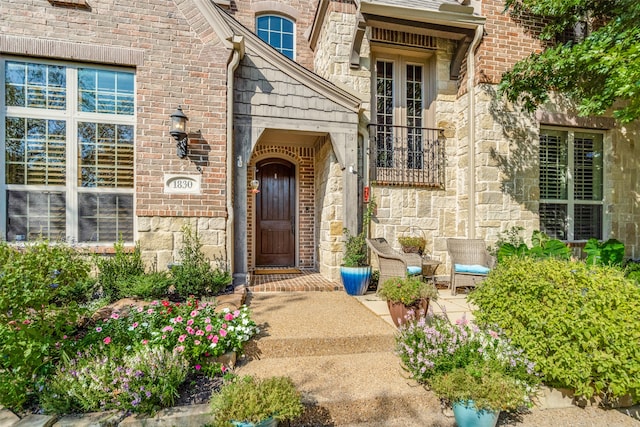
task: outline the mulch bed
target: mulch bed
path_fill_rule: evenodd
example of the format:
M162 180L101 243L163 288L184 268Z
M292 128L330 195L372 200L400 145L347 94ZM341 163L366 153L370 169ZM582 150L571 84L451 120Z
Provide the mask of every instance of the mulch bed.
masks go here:
M179 396L174 404L176 406L181 406L201 404L205 404L209 402L212 393L220 391L223 381L222 377L218 376L211 378L201 374L191 373L187 377L178 390Z

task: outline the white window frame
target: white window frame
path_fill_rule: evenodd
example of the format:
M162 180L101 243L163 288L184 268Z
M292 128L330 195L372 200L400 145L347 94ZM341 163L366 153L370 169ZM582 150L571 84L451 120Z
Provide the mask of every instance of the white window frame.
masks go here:
M406 66L411 65L422 66L422 80L423 84L422 93L422 100L423 104L422 115L423 128L431 127L432 121L430 111L432 87L432 68L430 59L432 54L427 53L421 54L417 52L412 52L402 53L392 52L387 49L379 49L375 53L372 61L372 120L377 117L377 90L376 86L377 78L377 65L378 61L390 62L393 63L393 71L394 81L393 98L394 110L393 117L394 125L399 126L406 126L407 120L407 101L405 92L407 83Z
M130 68L81 63L61 60L57 61L30 57L4 56L0 59L0 164L5 168L5 126L6 116L53 120L64 120L66 124L66 186L6 184L6 173L0 174L0 240L5 240L7 235L7 190L50 191L62 191L66 197L66 240L77 243L79 236L79 216L78 193L102 193L131 195L133 199L133 227L132 234L135 240L137 224L135 212L136 208L135 192L136 184L135 168L136 148L135 140L137 116L136 97L137 90L136 69ZM134 164L132 188L102 187L89 188L80 186L78 182L79 161L78 156L78 122L102 123L132 126L134 135L133 154ZM40 108L6 106L5 73L5 63L13 61L63 66L66 68L66 109L60 110ZM83 112L78 111L78 68L83 68L134 73L133 86L134 96L133 115L128 115ZM83 245L102 245L106 242L89 242L79 242Z
M258 21L262 18L275 17L291 23L293 28L292 31L292 58L290 58L295 61L297 56L297 48L296 21L288 16L282 14L272 13L264 13L266 14L261 14L255 17L255 23L256 29L255 34L262 40L281 53L289 58L285 53L282 52L282 47L280 48L274 47L269 41L262 39L259 35ZM285 33L279 32L280 36Z
M444 151L439 149L440 143L440 136L434 128L435 116L434 110L437 82L436 55L431 51L420 49L400 49L378 44L372 47L371 84L371 120L368 150L377 158L370 158L370 172L374 181L380 184L439 187L443 186L444 170ZM393 87L391 98L393 104L391 133L384 123L378 123L378 62L391 63ZM407 88L408 82L407 66L416 66L421 68L421 99L422 107L419 115L413 116L420 119L420 125L414 123L409 127ZM387 140L390 136L393 140L391 165L380 153L380 145L374 147L370 144L381 144L380 138ZM421 153L415 145L411 148L410 143L417 135L421 140ZM381 150L386 152L389 147L387 142L381 142L386 147ZM415 134L411 129L422 129ZM381 158L383 163L379 163Z
M567 235L565 241L572 242L584 242L584 239L578 240L574 239L575 233L575 224L574 211L575 205L596 205L602 207L602 226L601 233L603 240L607 235L609 220L607 213L607 165L605 159L607 158L608 136L607 132L601 130L550 126L540 126L540 134L543 134L545 130L555 132L567 132L567 155L568 157L566 174L567 178L567 199L543 199L540 193L539 204L563 204L567 206ZM599 200L583 200L575 199L575 186L574 173L575 169L574 148L575 134L598 134L602 136L602 198Z

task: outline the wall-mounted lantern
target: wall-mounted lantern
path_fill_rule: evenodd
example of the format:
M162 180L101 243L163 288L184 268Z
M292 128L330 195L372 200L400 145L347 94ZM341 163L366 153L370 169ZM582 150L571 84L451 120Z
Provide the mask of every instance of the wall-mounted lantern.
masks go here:
M253 179L250 183L251 190L250 190L253 194L257 194L259 192L258 188L260 183L257 179Z
M188 117L183 113L181 106L178 106L177 110L170 115L171 121L171 126L170 133L177 142L177 155L180 159L187 157L188 138L186 130L186 122L188 121Z

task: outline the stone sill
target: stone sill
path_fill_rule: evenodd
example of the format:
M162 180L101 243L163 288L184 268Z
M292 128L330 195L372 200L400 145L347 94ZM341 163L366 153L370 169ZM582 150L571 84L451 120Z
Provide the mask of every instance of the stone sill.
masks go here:
M589 406L601 406L602 402L602 398L598 397L594 397L588 400L576 398L572 390L560 388L560 389L546 386L542 386L539 391L537 401L535 406L540 410L566 408L574 406L584 407ZM634 406L632 398L629 394L619 399L619 401L611 405L612 408L629 408Z

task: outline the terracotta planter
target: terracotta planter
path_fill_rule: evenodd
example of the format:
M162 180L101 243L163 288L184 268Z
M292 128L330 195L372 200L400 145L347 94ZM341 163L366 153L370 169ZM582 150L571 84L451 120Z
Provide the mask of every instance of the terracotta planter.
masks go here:
M234 351L229 351L219 356L209 356L204 358L203 362L211 365L219 363L230 369L232 369L235 367L237 359L237 353Z
M387 301L388 308L394 324L398 327L402 325L407 320L407 316L411 313L412 318L425 317L429 306L429 298L425 299L422 299L415 303L409 306L407 306L400 302L396 302L388 300Z

